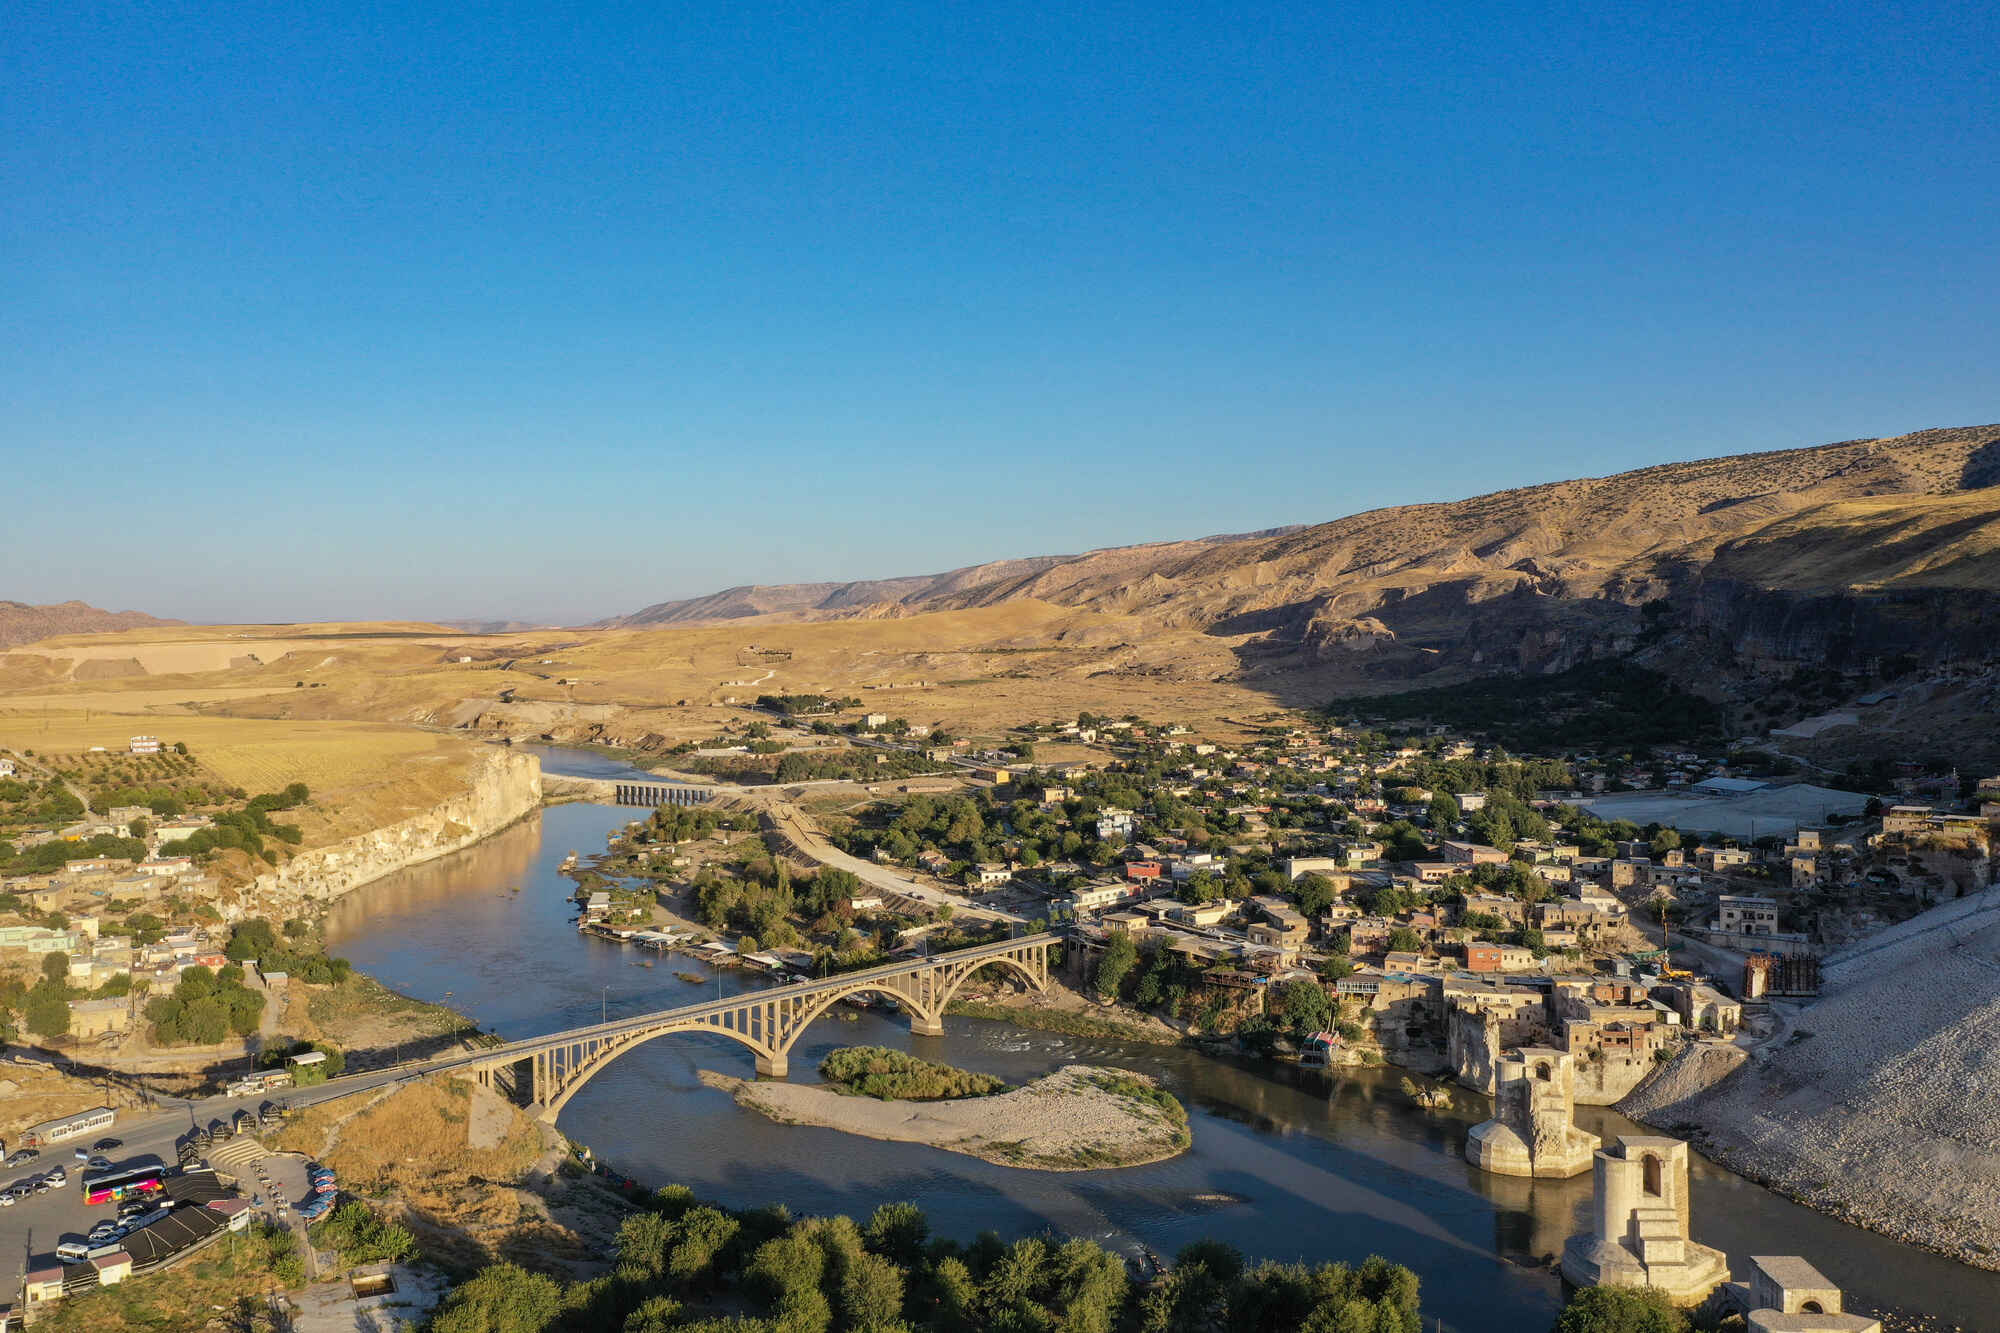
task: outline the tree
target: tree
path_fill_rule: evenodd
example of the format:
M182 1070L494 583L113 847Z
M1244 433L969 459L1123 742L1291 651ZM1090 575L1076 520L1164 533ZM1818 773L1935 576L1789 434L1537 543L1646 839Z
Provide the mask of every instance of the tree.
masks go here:
M1126 978L1138 961L1137 946L1128 933L1120 931L1112 934L1105 953L1098 966L1094 983L1100 996L1110 1000L1117 997Z
M557 1315L562 1305L562 1290L554 1280L506 1262L488 1267L454 1289L430 1325L434 1333L540 1333Z
M71 1013L65 982L46 978L28 991L24 1010L26 1025L30 1032L46 1038L60 1037L68 1034L71 1026Z
M1553 1333L1686 1333L1690 1328L1688 1318L1659 1292L1646 1289L1605 1286L1580 1289L1561 1313L1553 1328Z
M864 1230L864 1241L871 1251L906 1266L914 1265L921 1259L929 1236L929 1223L923 1211L911 1202L890 1202L877 1207Z
M1333 884L1326 876L1315 873L1309 873L1300 877L1293 885L1293 896L1299 911L1310 919L1317 918L1331 906L1336 896Z
M1670 851L1679 849L1682 845L1682 840L1678 830L1670 827L1663 827L1654 834L1650 842L1650 852L1656 857Z
M1279 985L1274 1015L1287 1025L1295 1034L1303 1035L1326 1029L1334 1019L1333 1005L1326 992L1317 982L1303 978L1294 978Z
M65 983L70 969L70 962L68 954L63 952L52 952L44 956L41 967L45 981L60 984Z
M1414 930L1406 926L1397 926L1390 932L1387 947L1390 952L1415 952L1421 949L1421 941Z

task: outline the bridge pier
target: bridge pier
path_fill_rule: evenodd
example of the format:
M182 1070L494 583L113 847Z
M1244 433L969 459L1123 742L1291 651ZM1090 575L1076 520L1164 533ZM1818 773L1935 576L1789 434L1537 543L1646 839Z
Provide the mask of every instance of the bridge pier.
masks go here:
M780 1053L774 1056L767 1056L760 1053L755 1056L755 1069L759 1076L783 1079L788 1077L788 1054Z
M941 1018L930 1018L911 1009L909 1016L909 1030L914 1035L940 1037L946 1033Z

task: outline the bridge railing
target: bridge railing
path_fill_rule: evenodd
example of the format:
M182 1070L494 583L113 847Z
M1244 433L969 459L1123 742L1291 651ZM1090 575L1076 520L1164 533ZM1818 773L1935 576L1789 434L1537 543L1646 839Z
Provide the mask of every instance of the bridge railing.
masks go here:
M664 1021L693 1020L733 1010L746 1004L807 997L846 989L867 981L886 980L957 962L1004 955L1021 948L1060 942L1054 934L1044 932L911 960L889 963L814 981L790 984L667 1009L500 1044L485 1050L410 1062L408 1069L414 1075L531 1056L543 1050L572 1042L582 1042L648 1029Z

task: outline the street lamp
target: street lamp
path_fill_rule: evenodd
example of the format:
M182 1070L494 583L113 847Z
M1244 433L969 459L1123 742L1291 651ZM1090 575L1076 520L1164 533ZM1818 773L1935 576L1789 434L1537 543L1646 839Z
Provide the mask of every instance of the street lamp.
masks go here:
M601 1026L608 1021L608 984L602 987L601 1000L601 1011L600 1020Z

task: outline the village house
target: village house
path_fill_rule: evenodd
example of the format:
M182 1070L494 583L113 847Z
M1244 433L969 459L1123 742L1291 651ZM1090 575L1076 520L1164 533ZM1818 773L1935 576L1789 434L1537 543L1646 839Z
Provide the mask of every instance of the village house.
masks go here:
M1441 843L1438 849L1439 859L1462 866L1486 864L1505 865L1508 861L1508 855L1490 846L1459 841L1448 840Z
M1531 950L1518 946L1474 942L1464 945L1466 969L1474 973L1491 973L1532 970L1536 961Z
M1778 931L1778 912L1775 900L1759 895L1721 895L1717 901L1717 928L1723 931L1747 935L1773 935Z

